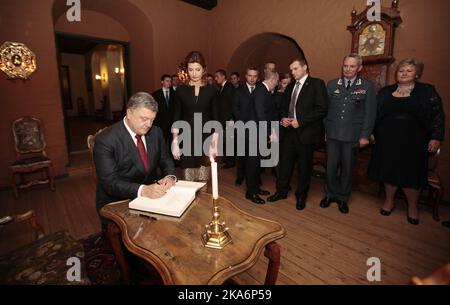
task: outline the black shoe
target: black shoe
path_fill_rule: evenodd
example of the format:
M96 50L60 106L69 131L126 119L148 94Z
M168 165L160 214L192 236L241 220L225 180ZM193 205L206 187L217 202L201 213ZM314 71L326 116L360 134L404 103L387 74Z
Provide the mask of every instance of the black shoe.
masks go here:
M246 195L246 199L250 199L249 200L256 204L265 204L265 201L261 198L257 195L259 194L251 194L247 193Z
M242 178L237 178L235 181L235 185L237 186L242 185L244 179Z
M331 203L336 202L338 201L335 198L325 197L321 200L320 205L320 207L323 208L327 208L329 207Z
M450 228L450 221L443 221L441 222L442 226L449 228Z
M339 211L344 214L345 214L349 213L349 209L348 205L346 201L340 201L338 202L339 206Z
M270 202L274 202L282 199L286 199L287 198L287 194L282 194L278 192L275 192L275 194L267 198L268 201Z
M384 216L390 216L393 211L394 211L395 207L392 208L392 209L388 211L383 209L382 207L380 210L380 214Z
M410 224L414 225L418 225L420 221L418 220L420 219L415 219L408 216L407 215L407 219Z
M296 207L297 210L303 210L306 206L306 198L297 198Z
M271 194L269 193L271 192L264 190L260 189L257 194L260 195L266 196Z

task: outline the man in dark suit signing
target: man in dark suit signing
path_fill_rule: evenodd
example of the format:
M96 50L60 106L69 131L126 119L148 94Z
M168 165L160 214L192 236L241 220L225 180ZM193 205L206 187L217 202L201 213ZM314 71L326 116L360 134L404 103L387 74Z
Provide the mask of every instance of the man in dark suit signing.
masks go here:
M291 72L295 81L286 88L283 98L281 109L281 125L286 129L284 132L284 138L280 144L281 148L280 155L280 168L277 180L277 189L276 193L267 199L271 202L287 198L287 194L289 189L289 183L293 172L295 161L298 161L298 177L296 193L296 208L300 210L304 209L306 205L306 201L310 185L310 178L312 170L313 158L313 154L315 147L324 137L323 119L327 113L327 92L324 81L317 78L313 78L308 75L308 66L305 59L296 59L291 62L290 67Z
M158 110L158 104L149 93L140 92L133 95L128 102L126 115L123 120L114 124L98 135L95 140L94 151L94 159L98 180L96 196L97 211L101 209L105 204L116 201L135 198L141 196L152 198L158 198L163 196L176 180L174 165L166 150L163 134L160 128L152 125ZM161 169L162 179L157 175L157 166ZM101 223L106 224L103 218Z

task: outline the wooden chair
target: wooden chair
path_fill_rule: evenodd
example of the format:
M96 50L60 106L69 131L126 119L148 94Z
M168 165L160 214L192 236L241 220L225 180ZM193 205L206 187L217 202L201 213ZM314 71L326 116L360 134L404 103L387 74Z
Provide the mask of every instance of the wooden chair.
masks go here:
M18 188L26 188L38 184L45 184L49 183L51 190L54 191L53 167L52 162L46 155L46 145L40 119L27 116L15 120L12 125L12 129L15 142L16 160L10 167L11 175L11 184L16 200L18 197ZM38 171L46 171L47 177L43 179L34 179L28 182L25 182L24 175L30 173L36 172ZM18 187L16 183L16 174L19 174L21 181Z
M435 221L439 221L439 206L443 196L444 192L442 181L437 173L438 159L440 153L440 149L435 153L429 153L428 172L428 180L427 187L429 198L429 202L431 201L433 212L433 218Z
M9 224L14 223L28 222L31 226L32 228L35 232L36 239L42 238L44 236L44 232L43 229L36 220L36 218L35 214L33 210L30 210L26 212L25 213L13 216L6 216L1 218L0 223L0 229Z
M84 261L84 250L82 244L73 239L67 231L61 231L45 236L42 227L37 223L34 211L31 210L19 215L3 217L0 220L0 232L8 225L14 223L28 222L36 233L36 240L31 242L8 253L0 255L0 284L49 284L53 285L58 284L89 284ZM73 259L74 257L78 258L81 264L80 277L79 281L70 281L67 276L69 266L67 264L69 259Z
M415 276L411 278L410 283L416 285L450 285L450 263L446 265L437 270L433 273L427 277L421 278Z
M102 131L106 129L106 127L105 127L101 129L100 129L93 135L88 135L87 140L87 144L89 151L90 151L93 176L94 181L97 183L96 167L95 166L94 157L93 153L95 142L95 137L101 133Z

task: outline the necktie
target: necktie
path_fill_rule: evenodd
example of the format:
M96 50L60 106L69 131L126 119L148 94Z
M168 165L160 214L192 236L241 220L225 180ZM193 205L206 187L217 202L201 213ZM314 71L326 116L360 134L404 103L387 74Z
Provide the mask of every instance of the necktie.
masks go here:
M351 86L351 82L352 84L351 80L348 80L347 83L346 90L349 90Z
M166 90L165 93L166 106L168 106L169 102L169 91Z
M141 136L137 135L136 134L137 144L137 148L141 158L143 162L146 173L148 173L148 158L147 153L145 147L141 138Z
M290 105L289 110L289 118L295 118L295 109L296 101L298 96L298 92L300 87L300 81L297 81L295 86L294 91L291 97Z
M252 93L253 92L255 87L254 86L250 86L250 93Z

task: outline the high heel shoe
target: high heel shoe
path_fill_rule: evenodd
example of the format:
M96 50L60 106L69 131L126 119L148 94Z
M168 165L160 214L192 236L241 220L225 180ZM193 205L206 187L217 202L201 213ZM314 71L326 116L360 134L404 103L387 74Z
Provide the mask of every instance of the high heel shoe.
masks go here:
M414 225L418 225L420 221L418 220L420 219L415 219L408 216L407 215L407 219L410 224Z
M390 216L391 214L395 209L395 207L392 208L392 209L388 211L383 209L382 207L380 210L380 214L384 216Z

